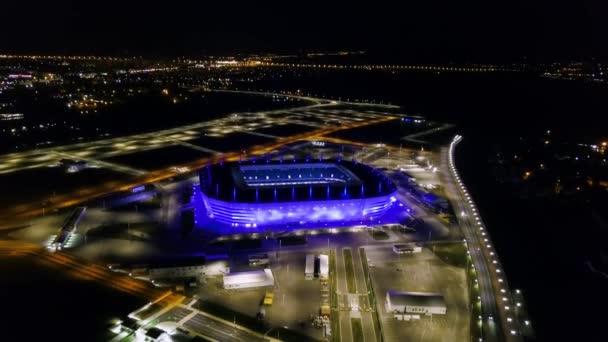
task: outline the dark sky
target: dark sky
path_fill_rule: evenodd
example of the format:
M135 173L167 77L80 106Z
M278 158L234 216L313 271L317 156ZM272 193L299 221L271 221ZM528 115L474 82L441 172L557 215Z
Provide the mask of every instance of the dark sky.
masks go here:
M327 49L364 49L381 55L394 56L408 60L482 61L517 60L523 58L547 60L569 58L608 57L608 20L603 19L608 10L607 1L485 1L436 1L430 0L381 2L368 0L357 5L354 1L337 3L304 1L286 1L273 5L259 1L217 1L220 5L205 1L86 1L3 1L0 17L0 52L48 52L165 55L169 56L262 51L303 51Z

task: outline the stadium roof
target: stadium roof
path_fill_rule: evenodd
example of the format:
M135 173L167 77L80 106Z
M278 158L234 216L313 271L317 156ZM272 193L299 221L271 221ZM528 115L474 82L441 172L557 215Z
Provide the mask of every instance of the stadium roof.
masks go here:
M265 187L288 186L319 185L325 184L340 185L352 185L361 184L361 180L349 170L343 166L335 163L318 163L274 164L267 164L240 165L232 168L232 175L236 185L240 187Z
M210 165L200 170L199 174L201 189L208 197L228 202L256 203L285 202L316 200L337 200L365 198L387 195L395 191L395 185L384 175L378 171L364 164L342 160L336 161L282 162L278 161L258 162L229 162Z

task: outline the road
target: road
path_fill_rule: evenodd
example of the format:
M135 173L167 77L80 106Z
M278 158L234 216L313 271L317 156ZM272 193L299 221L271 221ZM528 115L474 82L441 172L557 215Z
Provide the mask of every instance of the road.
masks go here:
M461 229L467 241L468 249L477 273L482 313L482 333L485 341L522 341L521 337L513 334L513 330L509 326L507 319L509 299L509 290L504 273L501 269L498 259L482 221L470 195L464 186L455 168L453 153L461 138L457 136L450 146L441 149L441 168L446 176L444 180L446 193L454 209Z
M158 317L166 317L165 313L183 311L180 316L174 319L183 319L182 326L196 333L216 341L276 341L269 337L264 337L260 334L194 309L179 304L186 298L184 296L150 286L150 284L119 273L112 272L107 268L61 252L51 253L35 245L19 241L9 240L0 240L0 255L17 257L27 255L32 256L47 266L57 268L59 272L64 272L75 278L95 281L103 285L125 293L149 300L149 306L153 304L157 305L156 313L143 320L147 322L153 322ZM196 313L189 316L187 313Z
M122 274L113 272L106 267L99 265L66 253L60 252L51 253L38 246L23 242L11 240L0 240L0 254L13 255L30 255L46 265L57 268L75 278L79 279L94 280L106 286L128 294L147 299L149 301L154 302L158 301L162 305L172 305L182 300L184 296L172 294L167 297L167 292L154 287L147 283Z
M267 341L266 339L252 334L244 330L239 329L217 320L212 319L201 314L197 314L182 325L189 330L217 341L241 341L246 342Z

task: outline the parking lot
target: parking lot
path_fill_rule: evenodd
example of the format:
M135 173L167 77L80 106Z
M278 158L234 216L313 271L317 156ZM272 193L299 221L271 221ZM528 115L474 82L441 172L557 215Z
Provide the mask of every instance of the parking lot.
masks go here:
M366 250L368 259L374 266L369 269L377 299L379 312L384 336L387 341L469 341L470 311L468 307L468 294L466 284L466 277L464 268L459 268L446 264L427 248L423 248L422 253L397 255L388 246ZM434 292L443 294L447 305L447 315L422 316L420 320L408 321L397 321L393 314L387 313L384 304L387 290L419 292Z
M298 331L315 339L322 339L322 330L312 326L311 317L319 314L321 294L321 286L318 279L306 280L304 275L306 254L317 254L327 252L319 250L306 252L292 251L288 253L279 253L277 258L271 261L270 267L275 279L274 296L273 305L265 306L266 320L271 327L286 327L290 330ZM251 317L255 317L258 313L267 288L257 288L237 290L224 290L222 278L218 277L210 279L200 287L198 295L202 300L209 301Z

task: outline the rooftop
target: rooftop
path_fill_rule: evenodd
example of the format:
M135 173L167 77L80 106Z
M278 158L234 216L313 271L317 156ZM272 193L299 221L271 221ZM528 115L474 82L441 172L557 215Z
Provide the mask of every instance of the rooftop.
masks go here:
M436 293L410 292L404 292L392 290L387 291L391 305L415 306L438 307L444 307L446 306L444 298L442 294Z
M332 163L298 163L296 164L263 164L243 165L232 168L232 174L235 184L242 186L253 187L297 186L301 185L320 184L361 184L360 179L345 167Z
M239 272L231 273L224 275L224 285L240 284L255 283L264 282L270 279L274 279L271 269L262 269L264 270L259 270L243 272Z
M344 160L334 161L284 162L272 160L265 162L261 161L227 162L210 165L199 171L201 191L208 197L228 202L255 203L337 200L367 198L387 195L395 191L395 185L380 172L364 164Z

